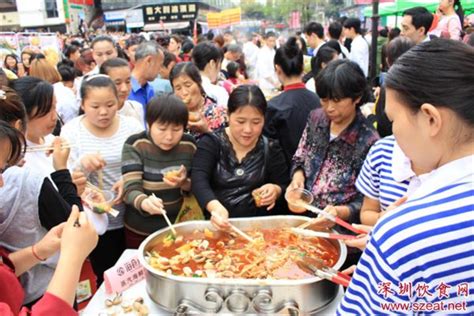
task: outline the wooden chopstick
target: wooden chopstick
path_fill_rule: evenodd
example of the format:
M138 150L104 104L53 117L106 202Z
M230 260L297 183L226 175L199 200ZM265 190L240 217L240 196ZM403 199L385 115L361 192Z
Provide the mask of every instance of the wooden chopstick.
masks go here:
M250 236L235 226L229 222L229 224L232 230L233 230L238 234L244 238L248 241L250 242L254 242L254 239ZM215 214L213 214L213 216L221 218L219 215Z
M237 233L250 242L254 242L254 239L244 232L232 224L230 224L230 227Z
M34 152L49 151L53 151L54 149L54 147L52 146L32 146L26 148L26 152ZM63 149L68 148L72 148L75 146L73 145L66 145L68 144L60 146Z
M161 214L165 217L164 218L171 230L174 235L177 236L177 233L174 227L173 226L173 225L169 219L166 213L166 211L165 211ZM152 192L152 196L156 198L157 198L155 194L153 193Z
M103 178L103 171L104 170L100 169L97 171L98 175L98 187L100 192L102 192L104 187Z

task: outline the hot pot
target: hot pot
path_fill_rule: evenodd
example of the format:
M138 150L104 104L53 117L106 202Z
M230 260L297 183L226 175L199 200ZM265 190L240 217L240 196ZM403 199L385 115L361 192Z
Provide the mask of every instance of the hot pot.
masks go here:
M285 311L296 314L311 314L323 309L334 299L338 291L338 286L326 280L315 277L297 280L274 280L207 278L197 278L169 275L153 268L147 263L146 252L150 250L171 232L168 227L151 234L139 247L139 259L145 268L146 286L147 292L151 299L163 308L176 314L197 313L229 313L272 314ZM238 218L230 220L232 224L243 230L263 228L295 227L311 219L303 216L268 216L266 217ZM197 229L201 230L205 228L214 229L209 221L191 221L178 224L174 226L178 234L191 233ZM340 241L331 240L333 244L339 247L339 259L333 268L339 269L346 259L347 251L345 244Z

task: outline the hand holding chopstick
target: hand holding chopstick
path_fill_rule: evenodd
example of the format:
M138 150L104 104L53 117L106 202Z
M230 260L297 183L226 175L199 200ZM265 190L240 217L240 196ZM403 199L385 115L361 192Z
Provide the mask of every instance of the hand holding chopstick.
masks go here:
M171 222L168 217L165 210L163 208L162 210L162 214L165 220L170 228L172 232L176 237L177 233ZM152 193L152 197L156 199L158 199L154 193Z
M230 228L245 239L250 242L254 242L254 239L250 236L235 226L233 224L229 223ZM220 215L215 212L213 212L212 215L213 216L219 219L222 219Z
M316 207L303 202L304 201L298 201L296 204L301 207L303 207L310 211L314 213L322 216L329 220L334 222L339 225L342 226L351 231L358 234L366 234L367 232L356 228L349 223L343 220L339 217L331 214ZM308 226L312 224L312 223L308 225ZM314 221L310 221L313 222L314 224ZM301 224L300 229L302 225Z

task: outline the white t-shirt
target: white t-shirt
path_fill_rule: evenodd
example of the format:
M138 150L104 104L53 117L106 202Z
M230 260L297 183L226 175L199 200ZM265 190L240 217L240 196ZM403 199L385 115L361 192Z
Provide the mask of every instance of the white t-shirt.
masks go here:
M47 156L45 151L39 151L35 152L25 152L25 167L29 168L36 171L34 172L39 172L45 178L50 176L50 174L54 172L52 155ZM55 138L51 133L50 135L46 136L44 140L44 144L37 144L27 140L27 148L33 148L37 146L52 145Z
M351 44L351 50L349 55L349 59L357 63L361 68L366 78L368 76L369 60L369 44L361 35L357 35L353 40Z
M84 115L81 115L62 127L61 136L76 144L71 150L69 158L69 168L72 170L80 165L80 161L83 156L89 154L95 154L99 153L103 157L107 164L103 170L103 175L104 189L109 190L121 177L122 148L126 140L132 135L143 131L144 127L136 119L119 115L120 120L119 127L115 134L109 137L98 137L92 134L85 126L83 122ZM109 215L109 230L116 229L123 227L123 219L125 207L122 203L113 207L121 213L115 219ZM88 174L88 180L93 184L98 185L98 180L97 173Z
M247 65L249 75L251 79L256 79L255 76L255 70L257 63L257 57L259 49L258 46L253 43L254 42L248 41L250 42L246 42L243 46L243 52L245 56L246 65Z
M117 112L121 115L134 118L138 120L138 122L144 126L145 126L144 109L144 108L139 102L132 100L126 100L122 109Z
M273 62L275 54L275 50L268 47L268 46L264 45L259 51L257 57L256 73L256 77L259 82L259 85L262 90L271 90L276 88L272 81L267 78L274 78L272 79L274 82L278 82L278 79L276 75Z
M209 78L202 73L201 72L202 81L202 85L204 90L206 94L217 102L217 105L227 108L227 104L229 96L229 95L226 90L222 87L217 85L212 84Z
M61 119L64 124L71 120L79 115L79 105L76 99L74 92L71 88L66 87L62 82L58 82L53 85L54 89L54 93L56 98L56 102L57 112Z

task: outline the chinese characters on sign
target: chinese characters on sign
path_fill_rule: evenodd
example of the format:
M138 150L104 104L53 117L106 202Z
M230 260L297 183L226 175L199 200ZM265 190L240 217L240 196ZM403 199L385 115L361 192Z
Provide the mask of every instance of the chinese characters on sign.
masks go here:
M128 288L137 283L145 277L144 270L143 266L141 265L137 256L136 256L128 260L115 264L117 265L107 270L104 274L104 281L106 289L106 293L110 294L116 292L121 292Z
M430 288L429 284L422 282L414 284L411 282L399 282L397 290L392 289L392 281L378 282L378 294L385 300L379 304L383 310L392 312L395 311L404 313L407 312L464 312L468 310L467 301L469 294L469 283L465 282L456 285L450 285L442 282L437 285ZM403 297L408 297L408 299L395 301L390 297L396 295Z
M198 11L198 3L166 3L168 4L146 5L143 6L143 15L145 24L149 23L150 24L154 23L167 22L179 22L192 20L196 19Z
M400 282L396 291L392 289L392 282L386 281L384 282L378 282L378 293L385 298L389 297L395 294L402 296L406 296L410 298L414 297L423 298L436 297L440 299L452 297L451 296L448 290L454 287L443 282L438 285L432 289L430 289L429 285L423 282L418 283L414 287L411 282ZM457 296L463 296L467 297L469 294L469 285L466 281L456 286L456 290Z

